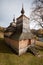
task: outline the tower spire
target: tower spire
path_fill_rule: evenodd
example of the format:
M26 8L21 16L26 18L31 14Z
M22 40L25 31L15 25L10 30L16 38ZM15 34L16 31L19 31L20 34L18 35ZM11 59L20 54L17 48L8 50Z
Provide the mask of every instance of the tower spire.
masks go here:
M25 12L23 7L23 3L22 6L21 14L23 15Z

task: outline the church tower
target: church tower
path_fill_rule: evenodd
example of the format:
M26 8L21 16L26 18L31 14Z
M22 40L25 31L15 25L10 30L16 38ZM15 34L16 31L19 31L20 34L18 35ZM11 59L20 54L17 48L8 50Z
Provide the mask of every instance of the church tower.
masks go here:
M22 32L26 33L29 32L30 32L30 30L29 19L28 17L24 15L25 11L23 6L22 4L21 15L21 16L17 18L17 22L15 23L19 26L22 26ZM20 30L20 29L19 28L19 30Z

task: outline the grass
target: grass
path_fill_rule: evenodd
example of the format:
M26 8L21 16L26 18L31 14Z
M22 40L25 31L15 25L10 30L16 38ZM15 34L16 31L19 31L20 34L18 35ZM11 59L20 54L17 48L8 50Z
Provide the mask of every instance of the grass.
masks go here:
M1 39L0 37L0 65L43 65L43 58L41 56L40 58L33 55L29 52L26 53L20 56L16 55L11 48L7 45L6 44L4 40L5 39ZM41 53L42 54L43 54L43 50L39 52Z

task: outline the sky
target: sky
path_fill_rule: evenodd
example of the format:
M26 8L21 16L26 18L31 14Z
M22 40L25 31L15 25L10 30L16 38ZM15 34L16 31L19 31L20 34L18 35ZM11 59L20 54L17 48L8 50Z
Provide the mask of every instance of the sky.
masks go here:
M15 18L19 17L21 15L22 3L23 3L24 8L25 12L25 15L28 17L30 17L31 9L33 0L0 0L0 26L7 27L10 23L11 22L12 22L15 15ZM34 27L32 23L31 24L31 28L33 28Z

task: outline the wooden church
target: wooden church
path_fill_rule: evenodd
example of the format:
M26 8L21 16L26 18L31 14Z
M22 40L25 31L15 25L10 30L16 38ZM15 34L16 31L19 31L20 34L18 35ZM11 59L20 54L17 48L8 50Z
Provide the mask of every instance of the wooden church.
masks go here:
M30 27L29 22L30 22L28 17L24 15L25 12L23 7L22 5L21 15L16 19L16 23L15 21L15 17L13 20L14 21L10 23L10 24L6 29L4 33L4 37L7 44L16 51L16 54L17 52L19 56L20 55L24 53L28 50L29 45L36 43L35 42L35 40L32 33L31 34Z

